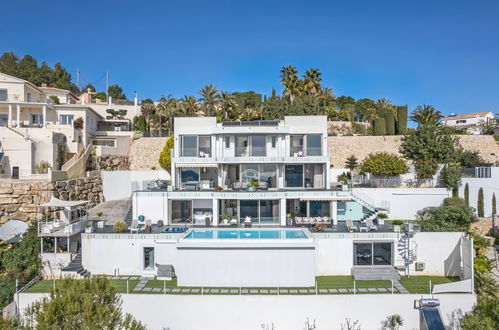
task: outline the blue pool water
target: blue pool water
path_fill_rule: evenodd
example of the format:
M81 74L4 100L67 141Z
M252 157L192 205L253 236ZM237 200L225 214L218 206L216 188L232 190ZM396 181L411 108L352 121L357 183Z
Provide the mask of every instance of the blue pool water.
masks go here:
M301 230L290 230L278 229L272 230L250 229L215 230L193 229L183 238L188 239L303 239L307 238L306 234Z

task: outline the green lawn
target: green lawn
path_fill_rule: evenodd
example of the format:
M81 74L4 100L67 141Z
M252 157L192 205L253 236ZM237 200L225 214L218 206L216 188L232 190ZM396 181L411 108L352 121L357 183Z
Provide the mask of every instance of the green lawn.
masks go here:
M347 288L354 288L354 281L352 276L320 276L316 278L318 288L330 289ZM391 288L391 282L386 280L366 280L364 281L356 281L355 285L357 289L358 288Z
M33 284L32 286L25 290L25 292L30 293L48 293L54 286L54 280L40 280ZM127 285L126 280L110 280L111 284L115 288L118 293L126 293ZM129 291L131 292L135 286L139 283L139 280L129 280ZM55 286L57 286L58 280L55 280Z
M402 276L400 282L409 292L414 294L421 293L426 293L426 294L430 293L429 285L431 280L432 287L437 284L451 283L449 282L459 281L459 277L454 277L432 276L414 276L408 277Z

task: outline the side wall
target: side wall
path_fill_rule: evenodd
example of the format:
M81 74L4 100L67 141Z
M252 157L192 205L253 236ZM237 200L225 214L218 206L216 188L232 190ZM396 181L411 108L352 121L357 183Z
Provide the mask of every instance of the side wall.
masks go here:
M499 167L491 167L491 178L462 178L462 183L459 190L459 196L464 198L464 189L467 182L469 186L469 198L470 206L477 209L478 195L479 189L483 187L484 195L484 217L492 217L492 196L494 192L496 196L496 209L499 210Z
M163 180L169 180L170 176L168 172L164 170L150 171L145 170L143 171L102 171L104 199L107 201L131 197L133 190L138 190L147 189L147 185L152 181L160 179Z

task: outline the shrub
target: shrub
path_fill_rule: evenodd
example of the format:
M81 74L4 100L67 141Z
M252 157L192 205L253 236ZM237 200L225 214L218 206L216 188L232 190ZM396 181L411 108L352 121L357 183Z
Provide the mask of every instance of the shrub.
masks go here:
M459 154L457 160L463 168L473 168L478 167L489 166L490 164L483 160L480 155L478 151L474 151L462 150Z
M83 129L84 122L82 117L78 117L78 118L74 120L73 125L74 128L77 129Z
M370 173L376 176L397 176L405 173L408 171L408 167L404 160L398 156L389 153L383 152L378 152L380 153L370 154L363 162L361 168L361 173Z
M454 163L450 163L446 165L445 165L440 174L441 177L445 183L447 188L448 189L452 190L453 197L458 197L458 190L461 183L461 173L460 169L459 164Z
M414 162L415 168L417 174L417 178L421 180L425 180L432 179L434 174L436 173L438 168L438 164L435 160L430 158L431 159L427 159L417 160Z
M497 202L496 204L496 198L495 193L493 193L492 200L492 215L498 214L497 213L496 206Z
M163 150L160 154L159 161L160 166L166 170L169 170L171 166L171 151L174 147L174 135L171 135L167 140L165 144L165 146Z
M395 135L395 114L391 111L385 111L384 116L386 127L386 134L389 135Z
M470 330L481 329L488 330L497 329L497 325L499 324L499 299L493 298L487 298L483 299L479 299L477 304L473 308L472 312L468 313L462 318L461 322L461 326L463 330Z
M400 226L404 224L404 221L402 220L394 220L391 222L393 226L394 225Z
M464 193L464 199L466 206L469 206L469 187L468 183L465 184Z
M475 222L476 218L473 213L473 209L467 206L466 205L463 199L457 198L445 198L441 206L437 207L427 207L417 212L417 219L420 220L419 224L422 231L467 231L471 223Z
M135 116L133 119L133 130L142 132L146 132L147 130L147 125L145 117L142 115L138 115L140 116Z
M47 161L42 161L39 163L35 164L35 172L39 174L46 174L48 173L48 169L52 167L51 166Z
M57 105L60 104L60 101L58 97L54 95L50 95L49 98L50 99Z
M406 106L396 106L397 116L397 133L398 135L402 135L406 134L407 129L408 111L408 107Z
M113 230L118 233L121 233L128 229L128 225L123 221L119 221L121 222L116 222L113 227Z
M483 188L480 188L478 194L477 211L478 217L484 217L484 195Z
M382 136L386 135L386 123L384 118L377 118L374 120L373 131L373 135L378 136Z
M381 219L385 219L388 218L388 215L384 213L378 213L377 217Z

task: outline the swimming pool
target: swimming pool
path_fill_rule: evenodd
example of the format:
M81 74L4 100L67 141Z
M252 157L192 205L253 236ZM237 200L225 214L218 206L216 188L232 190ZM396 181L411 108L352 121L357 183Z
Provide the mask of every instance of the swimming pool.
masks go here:
M193 229L187 233L184 239L307 239L307 236L303 230L269 229Z

